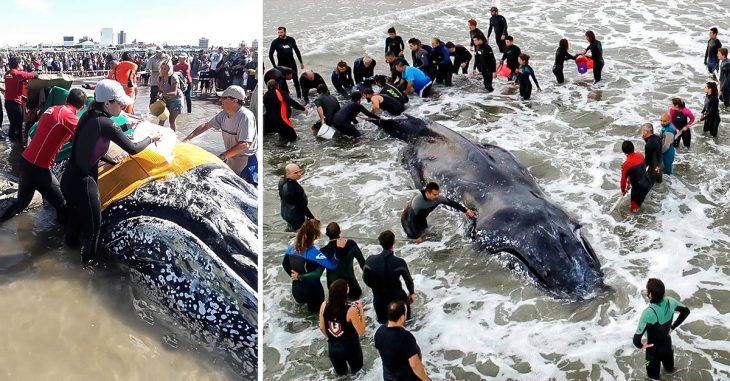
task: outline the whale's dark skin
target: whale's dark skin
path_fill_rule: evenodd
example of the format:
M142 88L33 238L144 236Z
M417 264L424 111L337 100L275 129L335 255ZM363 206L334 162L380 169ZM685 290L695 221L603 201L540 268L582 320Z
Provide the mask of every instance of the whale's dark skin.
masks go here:
M479 253L510 253L547 292L559 297L581 299L603 287L603 276L600 263L588 241L581 235L579 222L546 197L530 173L507 151L494 145L473 143L458 133L440 124L406 115L394 118L372 121L390 135L406 142L404 157L418 188L431 181L437 182L448 195L478 212L472 237L475 251Z

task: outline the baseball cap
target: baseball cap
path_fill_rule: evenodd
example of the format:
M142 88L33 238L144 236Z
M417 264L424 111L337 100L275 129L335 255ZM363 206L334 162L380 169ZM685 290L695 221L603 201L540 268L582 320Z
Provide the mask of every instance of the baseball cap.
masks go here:
M235 98L241 100L245 100L245 92L242 87L235 85L233 85L228 87L225 91L215 93L220 97L230 97Z
M114 80L108 79L103 79L97 83L94 93L94 98L96 102L102 102L115 100L126 106L133 103L133 100L128 96L126 94L120 83Z

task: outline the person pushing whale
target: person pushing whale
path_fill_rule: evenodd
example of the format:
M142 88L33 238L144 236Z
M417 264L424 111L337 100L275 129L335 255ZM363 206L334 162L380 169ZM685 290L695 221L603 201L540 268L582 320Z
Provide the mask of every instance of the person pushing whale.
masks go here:
M407 204L401 215L401 224L408 238L415 239L417 243L423 242L423 235L428 226L427 221L428 215L437 207L442 204L449 206L462 212L469 218L474 218L476 213L457 202L440 195L440 188L438 184L434 182L429 182L426 187Z

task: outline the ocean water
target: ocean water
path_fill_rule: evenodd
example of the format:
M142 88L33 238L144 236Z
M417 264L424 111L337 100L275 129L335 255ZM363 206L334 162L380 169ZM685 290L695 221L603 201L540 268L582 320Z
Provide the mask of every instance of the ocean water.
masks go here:
M3 312L0 316L0 324L3 328L0 337L5 345L0 361L0 378L8 380L151 380L185 379L190 380L232 380L241 378L226 362L224 354L200 342L171 317L163 314L156 305L146 298L143 291L134 287L128 276L115 269L88 271L81 268L79 252L64 247L62 229L52 222L55 214L50 207L37 207L18 216L0 226L0 306ZM178 119L178 138L182 138L201 123L207 121L220 110L215 95L194 100L192 114L183 113ZM22 149L3 140L0 144L0 170L17 175L16 166ZM217 155L224 150L220 134L212 130L192 141ZM149 97L149 89L141 85L135 107L140 112L146 111ZM7 117L3 122L3 130L7 129Z
M382 50L388 27L394 26L405 41L414 36L426 41L433 37L468 45L467 20L474 17L486 34L490 5L499 6L519 47L531 56L530 62L544 91L522 103L511 85L500 79L493 94L486 94L479 78L455 75L453 88L435 87L435 96L428 100L412 99L406 112L440 122L474 141L495 144L508 149L526 166L550 198L579 219L601 261L609 291L584 301L559 300L546 295L527 277L507 269L503 257L474 253L465 234L466 222L462 215L442 207L428 218L434 238L420 246L405 241L398 218L402 208L417 190L399 154L405 145L366 123L359 125L364 135L357 139L315 140L308 127L317 119L294 111L299 140L287 145L268 135L265 143L264 210L264 375L266 379L323 379L336 377L327 356L326 338L318 331L316 318L292 301L289 280L280 265L289 237L272 232L284 231L276 185L286 163L295 161L304 167L303 185L309 196L311 211L325 224L337 220L345 237L356 237L366 257L381 251L374 238L385 229L396 231L396 253L409 263L417 293L413 320L406 325L420 344L427 373L434 379L644 379L644 356L630 342L647 301L641 293L649 276L663 279L669 292L692 309L687 321L673 335L677 379L708 380L730 378L730 213L730 171L726 168L730 140L726 121L721 125L718 139L702 135L701 126L694 127L692 149L679 148L672 176L652 190L639 214L629 213L627 197L618 208L622 140L630 138L643 153L638 127L647 121L659 126L659 117L678 95L699 118L708 76L702 62L709 28L730 16L729 1L533 1L528 3L467 1L300 1L295 8L287 1L267 0L264 9L264 49L276 35L276 26L285 25L302 50L304 63L327 79L340 58L350 62L366 53L377 59L376 73L388 73ZM583 34L591 28L602 42L606 61L603 85L593 89L591 72L582 77L570 61L565 64L566 83L558 86L550 70L559 38L568 38L572 53L587 47ZM372 380L381 378L382 366L372 340L376 325L370 290L365 287L367 331L362 340L365 362L364 369L350 379ZM730 112L722 110L723 120L730 120Z

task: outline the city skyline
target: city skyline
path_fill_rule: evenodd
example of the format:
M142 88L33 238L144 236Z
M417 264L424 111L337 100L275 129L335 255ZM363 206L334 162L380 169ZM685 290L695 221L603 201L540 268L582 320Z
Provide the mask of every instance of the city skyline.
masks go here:
M250 44L253 39L260 39L262 27L260 17L254 16L261 13L261 1L244 0L231 3L219 3L228 11L216 14L215 22L201 19L199 2L188 0L178 0L173 6L138 0L129 0L124 4L133 14L128 17L111 17L98 13L99 17L89 19L89 9L101 9L96 2L81 0L74 3L75 8L69 8L68 3L55 0L12 0L5 6L0 25L0 47L45 44L54 44L63 45L64 36L73 36L76 44L82 36L87 36L96 42L100 42L102 28L111 28L113 32L112 38L116 40L116 34L123 30L126 34L127 43L134 41L161 44L197 46L200 37L208 38L211 46L236 46L243 40ZM215 9L215 3L206 3L206 9ZM232 32L230 25L235 25L238 31ZM29 22L31 13L33 22Z

